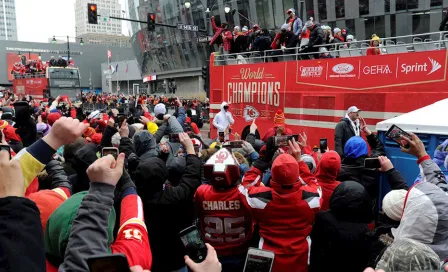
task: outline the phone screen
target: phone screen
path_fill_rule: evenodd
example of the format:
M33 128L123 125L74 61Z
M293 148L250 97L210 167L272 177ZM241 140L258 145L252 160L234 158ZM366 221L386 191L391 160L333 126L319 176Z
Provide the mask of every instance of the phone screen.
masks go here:
M289 145L289 141L293 141L291 140L294 139L297 141L298 141L298 135L284 135L280 136L274 136L274 144L276 147L280 147L287 146Z
M194 149L196 154L199 153L200 147L199 145L194 145Z
M180 238L186 249L187 255L194 261L198 263L204 261L206 257L207 253L207 248L201 236L197 227L193 226L180 232Z
M219 136L219 141L220 143L224 143L225 141L225 136L224 132L219 132L218 138Z
M322 154L325 153L328 147L328 143L327 139L323 138L325 139L320 139L320 150Z
M119 152L117 148L113 148L107 147L102 149L102 157L106 156L110 154L111 155L116 159L118 158L118 154Z
M112 272L117 272L130 271L128 262L126 257L122 254L109 254L111 255L95 256L87 259L88 264L90 272L101 272L105 271Z
M364 167L368 169L376 169L381 168L381 166L380 162L378 158L366 158L364 161Z
M394 124L386 133L386 137L387 137L398 143L401 146L407 148L409 147L408 143L404 140L401 139L401 136L405 136L409 138L412 136Z
M242 148L244 141L231 141L230 143L230 147L233 148Z
M256 255L249 252L247 256L246 264L245 267L244 272L270 272L271 270L273 259L265 256Z

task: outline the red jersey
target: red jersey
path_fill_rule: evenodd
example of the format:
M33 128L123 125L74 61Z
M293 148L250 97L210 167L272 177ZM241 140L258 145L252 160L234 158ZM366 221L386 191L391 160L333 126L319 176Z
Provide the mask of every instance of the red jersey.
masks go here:
M260 237L259 248L275 252L275 257L272 272L279 272L287 271L296 272L304 272L308 271L308 267L311 242L310 236L316 213L318 212L321 204L321 191L315 179L304 162L299 162L300 176L299 181L284 189L271 183L272 188L266 187L258 187L262 178L262 172L258 169L253 167L245 173L242 185L240 185L240 192L245 195L246 204L250 205L252 214L255 221L259 226Z
M146 226L144 222L143 211L143 207L140 196L133 194L127 196L122 200L121 205L120 227L115 242L111 245L112 253L121 253L126 255L130 267L138 265L145 269L151 270L152 258L151 249L149 243L149 239Z
M213 186L204 184L197 189L195 196L195 202L196 208L200 222L200 229L206 242L211 244L216 250L219 256L223 256L245 254L249 246L249 242L252 237L254 226L249 207L243 200L244 196L239 193L238 186L224 191L215 190Z

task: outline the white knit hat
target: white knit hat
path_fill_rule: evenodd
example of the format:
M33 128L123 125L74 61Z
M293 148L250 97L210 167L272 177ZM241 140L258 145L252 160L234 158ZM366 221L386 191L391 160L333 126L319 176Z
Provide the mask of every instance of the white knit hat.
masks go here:
M335 29L334 27L334 34L339 33L337 32L341 32L341 29L336 27Z
M404 205L405 198L407 193L407 190L401 189L399 190L393 190L386 194L383 200L383 205L382 207L385 214L391 219L395 221L400 221L401 219L402 214Z
M301 156L301 160L306 163L309 168L311 173L313 174L316 170L316 163L313 157L309 155L306 154Z
M160 114L161 114L165 115L166 113L166 108L164 104L162 103L157 104L154 108L154 112L156 116Z
M290 25L288 24L283 24L281 28L281 30L290 30Z

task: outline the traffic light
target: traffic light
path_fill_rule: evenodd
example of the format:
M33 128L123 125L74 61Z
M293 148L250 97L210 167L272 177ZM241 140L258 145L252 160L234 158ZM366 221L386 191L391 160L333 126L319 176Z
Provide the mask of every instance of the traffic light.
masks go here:
M88 23L91 24L98 24L98 20L97 15L98 17L97 10L97 5L95 4L88 3Z
M148 27L148 31L154 31L155 29L155 21L156 17L155 13L148 13L147 16Z
M207 79L208 75L208 68L207 66L203 66L202 69L202 77L205 81Z

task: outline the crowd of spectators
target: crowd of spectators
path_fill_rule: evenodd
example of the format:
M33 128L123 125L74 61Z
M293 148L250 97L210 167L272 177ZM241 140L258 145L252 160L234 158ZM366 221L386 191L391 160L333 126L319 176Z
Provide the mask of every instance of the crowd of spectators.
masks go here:
M436 151L437 162L430 159L421 140L415 135L402 138L408 145L401 150L416 157L418 163L409 167L421 167L421 176L413 186L409 186L385 154L384 145L359 116L359 110L352 108L348 111L343 129L353 129L356 133L343 136L348 139L335 150L313 150L307 142L307 135L299 133L286 125L284 113L278 110L269 130L260 132L254 120L250 127L250 132L243 140L237 133L231 134L231 127L234 122L229 105L224 102L219 117L214 125L227 135L213 139L203 139L194 118L196 105L174 98L175 112L167 115L167 101L160 97L153 110L149 110L148 97L124 115L121 107L87 113L63 97L56 97L46 105L30 99L19 100L5 97L1 100L0 191L0 226L1 269L7 271L89 271L88 261L94 257L121 254L125 257L131 271L192 271L197 272L242 271L249 246L271 251L275 254L272 271L362 271L368 267L392 271L440 270L448 256L447 196L448 185L439 165L448 164L446 142ZM178 233L195 224L207 245L207 256L203 262L196 263L188 256ZM380 176L385 176L391 189L382 201L382 210L378 210ZM290 139L286 145L278 146L275 136L298 134L300 140ZM366 169L361 162L369 158L379 159L380 169ZM105 148L117 148L116 156L102 154ZM240 146L233 146L226 140L230 136L233 141L244 140Z
M210 45L218 45L221 53L226 54L239 54L253 51L264 52L270 50L283 50L281 51L270 51L268 54L273 56L287 54L293 54L295 50L288 50L288 48L300 48L300 53L305 53L301 57L302 59L319 58L333 58L328 52L330 49L337 50L350 48L351 42L356 42L355 37L351 34L347 28L341 29L337 27L333 29L329 26L321 25L315 22L311 16L308 21L304 22L295 14L295 10L291 8L286 13L287 17L284 24L280 28L278 32L260 28L256 23L250 30L247 26L233 26L233 32L231 27L228 23L224 22L217 26L214 17L211 18L214 35L210 42ZM377 35L373 33L369 49L366 52L367 55L378 55L382 53L379 49L381 41ZM237 56L239 59L243 56Z
M16 62L11 69L10 73L16 76L33 75L40 74L45 75L46 69L48 67L64 67L64 68L68 66L73 67L75 63L71 57L68 62L61 56L56 61L53 55L50 60L51 61L43 62L41 59L37 60L26 60L26 58L22 58L22 61Z

